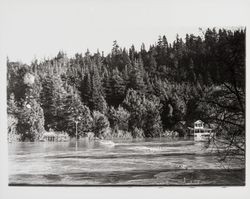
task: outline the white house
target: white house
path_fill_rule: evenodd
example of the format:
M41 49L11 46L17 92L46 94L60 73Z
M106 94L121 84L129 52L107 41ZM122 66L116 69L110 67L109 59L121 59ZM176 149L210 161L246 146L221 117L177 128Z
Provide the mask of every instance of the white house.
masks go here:
M204 122L200 120L196 120L198 121L194 122L194 126L193 128L189 127L189 129L192 133L194 136L194 140L197 141L201 141L210 139L215 135L213 131L213 129L204 127Z
M196 120L198 121L194 122L194 129L203 129L204 127L204 122L200 120Z

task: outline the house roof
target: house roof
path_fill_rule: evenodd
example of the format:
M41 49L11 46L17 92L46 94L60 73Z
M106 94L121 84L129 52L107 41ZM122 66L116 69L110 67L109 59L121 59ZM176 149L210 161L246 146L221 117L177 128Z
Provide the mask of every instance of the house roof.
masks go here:
M196 120L198 121L194 122L195 124L200 123L204 123L204 122L200 120Z
M48 137L53 137L57 135L53 132L46 132L42 135Z
M66 134L61 134L63 133L59 134L58 133L58 137L68 137L68 135Z

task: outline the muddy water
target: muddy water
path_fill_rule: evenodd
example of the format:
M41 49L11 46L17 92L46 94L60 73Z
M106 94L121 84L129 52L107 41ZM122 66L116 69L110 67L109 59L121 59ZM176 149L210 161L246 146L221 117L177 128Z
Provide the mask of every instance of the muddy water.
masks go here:
M151 140L129 141L118 141L104 143L97 141L92 141L84 140L76 142L75 141L60 143L48 143L44 142L38 143L9 143L9 184L12 185L244 185L244 163L235 159L226 165L218 162L218 157L209 150L204 148L204 143L189 140L149 139Z

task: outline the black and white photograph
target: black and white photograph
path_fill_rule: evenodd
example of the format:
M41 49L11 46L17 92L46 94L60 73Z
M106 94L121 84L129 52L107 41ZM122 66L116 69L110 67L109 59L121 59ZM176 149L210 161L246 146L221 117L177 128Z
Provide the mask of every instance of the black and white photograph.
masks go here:
M6 187L37 187L41 186L52 187L139 187L161 187L166 189L172 187L244 187L246 183L246 34L248 27L243 23L229 25L225 24L200 22L193 21L186 25L179 23L192 6L193 1L183 1L184 6L178 10L178 5L171 8L171 1L115 1L111 0L103 1L98 0L48 1L13 0L3 2L1 19L6 30L0 36L4 49L4 62L6 69L2 81L6 92L3 109L6 113L1 133L5 133L7 170L8 180ZM194 18L199 18L203 11L198 10Z

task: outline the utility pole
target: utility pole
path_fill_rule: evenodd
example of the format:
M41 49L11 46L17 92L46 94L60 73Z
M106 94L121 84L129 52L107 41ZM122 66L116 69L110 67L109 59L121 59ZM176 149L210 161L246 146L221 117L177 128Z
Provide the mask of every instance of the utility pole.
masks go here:
M78 121L75 121L76 127L76 134L75 132L76 136L76 146L75 150L77 151L78 149L77 137L78 137L77 127Z
M76 125L76 134L75 132L76 136L76 141L78 136L77 126L79 122L80 121L75 121Z
M77 140L78 138L78 131L77 127L79 126L77 126L79 122L81 119L81 118L82 117L78 116L75 121L76 127L76 133L75 131L76 139L76 152L78 148L78 145Z

